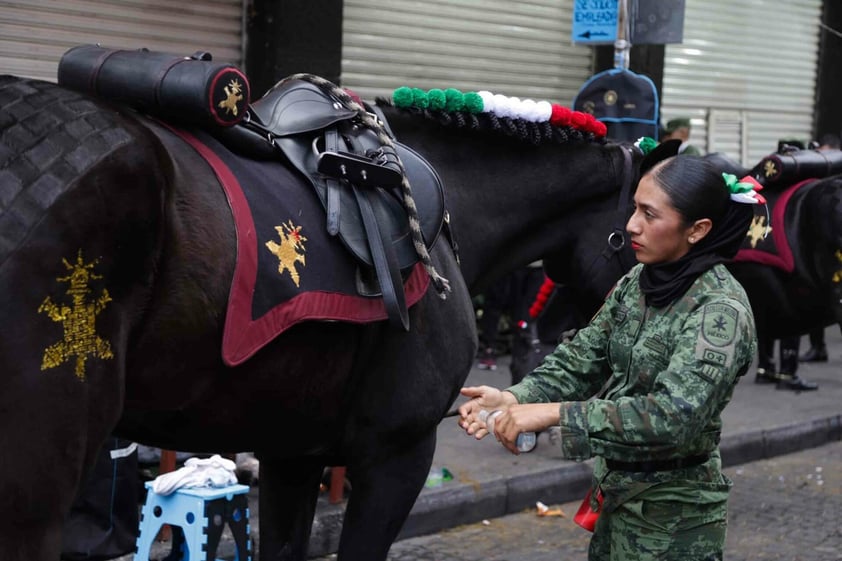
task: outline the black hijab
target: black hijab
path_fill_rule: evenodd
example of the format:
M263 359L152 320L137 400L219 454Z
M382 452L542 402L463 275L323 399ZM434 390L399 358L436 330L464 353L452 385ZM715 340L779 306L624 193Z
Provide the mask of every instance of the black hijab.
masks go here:
M741 246L746 235L753 212L751 205L732 201L729 195L722 217L717 219L710 217L713 223L710 231L700 242L692 246L688 253L675 261L651 265L644 265L639 283L647 304L656 307L664 307L683 295L700 275L718 263L729 261L734 257ZM688 156L679 156L671 159L692 159L714 167L701 159ZM713 170L721 182L721 189L727 193L728 188L718 172ZM664 182L656 170L656 179L663 188ZM679 208L679 212L686 216L690 213ZM710 169L706 172L710 182ZM671 165L668 160L665 165Z

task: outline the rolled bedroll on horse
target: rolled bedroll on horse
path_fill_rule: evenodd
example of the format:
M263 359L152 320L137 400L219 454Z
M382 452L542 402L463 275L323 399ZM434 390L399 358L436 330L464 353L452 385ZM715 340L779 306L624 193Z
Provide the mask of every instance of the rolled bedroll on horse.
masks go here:
M62 56L58 68L58 81L59 85L118 103L124 104L148 114L182 123L226 127L236 125L246 116L246 109L250 101L249 81L240 69L230 64L214 62L210 53L198 52L190 56L180 56L141 49L135 50L108 49L97 45L81 45L71 49Z
M771 189L779 189L787 187L806 179L819 179L842 173L842 151L835 149L831 150L792 150L770 154L763 158L749 173L762 184Z
M244 122L222 127L211 114L205 71L196 80L200 110L187 122L152 114L162 101L148 85L134 102L118 103L90 95L91 73L75 82L84 92L46 81L0 76L0 319L7 327L0 338L2 434L4 450L15 450L0 467L0 492L8 501L0 513L0 550L9 561L57 561L64 523L77 491L108 435L165 449L197 453L255 452L260 462L260 559L306 559L324 466L345 466L352 489L346 505L337 559L384 561L429 475L439 424L456 399L477 355L476 323L472 298L505 274L550 255L559 256L556 280L577 289L582 301L601 302L618 274L590 274L617 217L621 191L630 192L648 161L638 146L605 141L605 127L591 116L545 101L528 103L498 94L396 87L390 99L378 100L376 107L407 151L394 151L407 168L411 151L427 162L441 182L448 218L439 241L421 227L429 261L412 264L403 284L410 330L394 329L381 296L361 296L360 260L327 227L328 190L324 203L313 183L266 137L257 144L230 140L261 137ZM327 120L347 127L373 125L346 92L327 83L296 77L279 85L276 93L291 92L319 104L314 85L331 99ZM270 95L256 112L260 126L275 130L270 115L286 115L285 103ZM297 131L316 164L327 133L321 130ZM422 182L411 180L419 217L427 200ZM402 185L384 189L396 207L407 207ZM170 73L212 61L190 60L176 63ZM119 55L114 53L100 65L103 79ZM303 115L293 111L279 126Z

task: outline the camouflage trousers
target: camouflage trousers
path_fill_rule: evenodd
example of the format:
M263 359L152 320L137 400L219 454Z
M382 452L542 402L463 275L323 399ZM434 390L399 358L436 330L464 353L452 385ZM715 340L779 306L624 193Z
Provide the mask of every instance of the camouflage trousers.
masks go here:
M632 499L620 505L610 513L601 515L598 520L590 544L588 560L595 561L722 561L727 523L727 501L696 504L674 501Z

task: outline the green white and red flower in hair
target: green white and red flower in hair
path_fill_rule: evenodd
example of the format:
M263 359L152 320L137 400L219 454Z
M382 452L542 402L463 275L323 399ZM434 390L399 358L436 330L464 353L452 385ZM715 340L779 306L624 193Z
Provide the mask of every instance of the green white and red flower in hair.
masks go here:
M394 90L392 98L396 107L426 109L451 112L462 111L475 114L484 113L492 113L499 118L521 119L530 122L548 122L553 126L574 128L584 132L588 132L599 138L604 137L608 128L591 114L572 110L554 103L505 96L501 94L494 94L489 91L469 92L464 93L454 88L424 90L404 86Z
M766 200L759 192L764 187L751 176L746 176L738 180L734 174L722 173L726 185L729 189L731 199L736 202L750 204L766 204Z

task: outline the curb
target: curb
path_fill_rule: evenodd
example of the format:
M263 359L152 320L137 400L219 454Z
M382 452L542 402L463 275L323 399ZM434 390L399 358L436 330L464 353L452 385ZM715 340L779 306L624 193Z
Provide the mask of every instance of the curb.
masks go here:
M444 487L422 490L398 538L400 540L436 532L462 525L521 511L534 505L536 501L554 504L576 501L583 498L591 480L591 466L589 462L579 463L569 462L560 467L512 477L502 477L483 482L448 484ZM720 445L724 468L817 447L830 442L842 440L842 415L835 415L772 428L746 432L724 437ZM310 540L309 557L317 557L335 553L338 548L344 505L323 505L319 503Z

